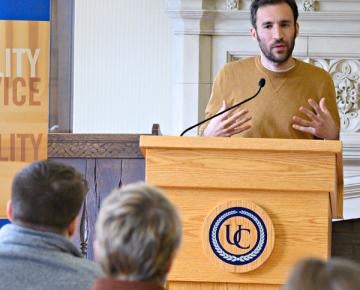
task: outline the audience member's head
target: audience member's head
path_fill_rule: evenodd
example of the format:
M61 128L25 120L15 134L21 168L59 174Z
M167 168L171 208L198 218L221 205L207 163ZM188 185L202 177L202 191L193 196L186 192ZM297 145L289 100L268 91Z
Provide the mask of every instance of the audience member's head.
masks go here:
M313 258L311 259L306 259L301 261L296 264L286 284L281 290L360 290L360 266L354 262L339 258L333 258L328 261L324 261Z
M87 185L81 174L76 171L73 167L52 161L39 161L31 164L19 172L13 180L11 198L7 209L9 218L16 224L38 230L48 231L67 235L69 224L75 225L75 220L84 200L87 190Z
M157 189L143 183L137 183L113 191L103 202L100 210L96 227L96 234L95 253L98 261L107 275L118 280L151 282L162 285L165 281L176 251L180 244L182 232L180 219L176 210L164 195Z

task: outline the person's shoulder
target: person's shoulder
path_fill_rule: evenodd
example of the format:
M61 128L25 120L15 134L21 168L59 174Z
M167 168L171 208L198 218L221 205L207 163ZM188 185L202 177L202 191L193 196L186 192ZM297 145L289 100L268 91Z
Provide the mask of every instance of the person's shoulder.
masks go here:
M232 71L241 69L246 67L255 65L256 59L256 57L250 57L242 59L232 61L224 65L223 70L226 71Z
M313 64L306 62L302 60L296 59L297 62L302 71L304 71L307 75L312 76L316 76L324 78L331 78L330 74L324 69Z
M246 58L239 60L235 60L225 64L219 72L217 76L217 78L233 79L235 77L239 76L239 72L240 73L244 71L247 71L256 67L256 57L248 57L250 58Z
M105 276L99 265L92 261L85 258L78 257L74 258L72 261L65 265L63 265L63 271L58 271L58 279L65 280L69 280L68 284L69 284L67 289L91 289L91 285L93 284L95 280L104 276ZM56 288L59 289L66 289L61 287ZM58 285L62 285L61 281Z
M78 269L91 275L96 277L100 277L104 275L99 265L96 263L92 261L85 258L78 257L76 258L75 258Z

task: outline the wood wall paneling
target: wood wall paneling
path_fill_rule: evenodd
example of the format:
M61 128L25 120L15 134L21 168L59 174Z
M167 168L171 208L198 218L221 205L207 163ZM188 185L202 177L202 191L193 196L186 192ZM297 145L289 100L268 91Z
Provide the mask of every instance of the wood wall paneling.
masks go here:
M87 194L86 200L80 212L78 222L78 229L73 239L86 258L93 260L94 256L92 245L95 237L95 226L98 213L102 201L114 188L134 182L140 181L144 181L145 171L144 159L139 150L139 135L115 135L99 134L95 135L87 134L49 134L48 158L54 160L73 166L84 175L88 183L89 190Z

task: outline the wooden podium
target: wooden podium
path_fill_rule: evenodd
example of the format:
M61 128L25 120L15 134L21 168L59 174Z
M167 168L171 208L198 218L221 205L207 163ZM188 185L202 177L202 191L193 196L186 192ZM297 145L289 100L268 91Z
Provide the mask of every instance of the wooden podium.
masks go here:
M343 190L342 159L342 147L340 141L234 138L176 137L163 137L141 136L140 145L146 161L146 181L163 189L168 197L178 207L183 223L183 242L168 279L168 289L175 290L247 290L280 289L295 262L302 258L313 256L326 259L330 256L331 246L331 218L342 218ZM236 268L242 268L231 264L227 269L221 268L222 261L216 262L214 257L209 257L209 250L205 249L208 242L205 220L218 211L217 207L228 203L241 201L254 203L265 211L273 224L274 232L269 231L267 236L275 239L269 257L257 268L247 272L237 273ZM241 242L239 236L231 235L229 241L235 241L239 244L248 245L249 241ZM239 229L241 235L241 226L237 225ZM222 223L217 221L216 226Z

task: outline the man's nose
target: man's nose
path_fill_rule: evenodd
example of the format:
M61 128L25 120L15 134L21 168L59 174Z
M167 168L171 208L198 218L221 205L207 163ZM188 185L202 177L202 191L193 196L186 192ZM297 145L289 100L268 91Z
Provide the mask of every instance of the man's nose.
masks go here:
M283 33L281 27L278 25L274 25L273 30L273 38L279 40L283 40Z

